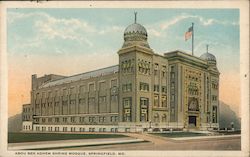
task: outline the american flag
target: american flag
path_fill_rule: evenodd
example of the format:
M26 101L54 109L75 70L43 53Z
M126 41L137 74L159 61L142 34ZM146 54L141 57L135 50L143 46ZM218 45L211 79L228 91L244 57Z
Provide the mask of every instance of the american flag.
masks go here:
M191 26L185 34L185 41L186 41L191 38L193 31L193 26Z

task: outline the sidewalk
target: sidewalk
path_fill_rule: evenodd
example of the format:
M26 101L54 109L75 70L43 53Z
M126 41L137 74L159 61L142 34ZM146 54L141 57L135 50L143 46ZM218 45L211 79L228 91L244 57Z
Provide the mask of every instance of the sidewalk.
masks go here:
M241 135L239 134L235 135L223 135L209 136L203 136L189 137L185 137L171 138L169 139L178 140L176 141L183 140L188 140L203 139L212 139L217 138L217 139L221 138L225 138L223 139L228 138L241 137Z
M114 138L106 139L108 138L102 139L88 139L70 140L66 140L50 141L34 142L16 143L12 143L8 144L8 149L11 150L20 150L39 149L57 149L65 147L87 146L96 145L116 144L130 143L133 142L142 142L145 140L141 139L130 138L124 137L126 138Z

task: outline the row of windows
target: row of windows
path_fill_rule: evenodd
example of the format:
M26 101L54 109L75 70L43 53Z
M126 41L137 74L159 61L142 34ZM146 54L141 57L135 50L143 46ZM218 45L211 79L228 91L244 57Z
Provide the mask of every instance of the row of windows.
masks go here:
M154 85L154 92L160 92L160 86L158 85ZM163 93L167 93L167 87L166 86L162 86L161 89L162 94Z
M73 100L68 101L68 99L67 99L63 101L62 100L62 105L68 105L69 102L69 105L74 105L76 104L76 100L75 99ZM46 107L53 107L53 103L51 102L47 102L49 103L43 103L42 102L41 107L45 108ZM101 96L98 98L99 102L100 103L106 103L107 101L106 96ZM79 98L81 99L77 99L79 100L79 104L82 105L86 104L87 99L85 98ZM118 100L118 95L111 95L110 99L112 103L113 102ZM90 104L94 104L96 99L94 98L96 97L92 97L88 98L89 105ZM56 107L59 106L59 102L54 102L54 106ZM38 108L41 106L38 104L36 104L35 107ZM35 102L38 103L40 102Z
M139 87L140 91L149 91L149 84L147 83L140 82L140 89Z
M158 63L155 63L154 71L154 75L157 76L159 73L159 67ZM163 65L161 70L162 74L162 75L160 76L165 77L167 76L166 71L167 69L165 65Z
M132 91L132 83L127 83L129 84L123 84L122 86L122 90L123 92L127 92Z
M122 62L121 63L121 71L124 72L132 72L133 71L134 63L134 59L130 60L132 59L127 60Z
M213 95L212 94L212 99L213 101L217 101L217 96Z
M31 108L23 108L23 112L30 112L34 110Z
M168 115L164 114L161 116L157 113L155 113L153 118L153 122L159 123L160 122L167 122L167 116Z
M218 84L216 83L212 83L212 88L217 90L218 88Z
M35 130L38 131L51 131L60 132L58 131L69 132L67 131L74 132L78 131L81 132L94 132L98 130L100 132L106 132L109 130L106 128L87 128L89 129L82 127L78 128L74 127L63 127L61 131L59 127L42 127L36 126ZM118 128L112 128L111 127L110 132L118 132ZM27 126L26 127L27 129ZM25 127L24 128L25 130ZM30 128L29 129L30 131Z
M40 121L44 123L47 122L52 123L50 122L54 122L58 123L60 122L67 123L74 123L81 122L79 123L90 122L90 123L97 122L106 122L107 120L105 116L101 116L97 117L92 116L90 117L66 117L58 118L60 117L50 118L37 118L36 117L35 122L39 122ZM118 120L118 116L110 116L110 122L117 122Z
M28 115L23 115L23 119L24 121L27 120L31 120L32 116Z
M145 61L138 59L138 71L143 74L148 74L149 76L150 72L150 62Z
M154 107L167 107L167 96L162 96L161 99L161 104L158 102L160 102L159 99L159 95L154 95Z
M87 92L87 90L86 85L81 85L79 88L78 92L77 93L77 89L76 87L72 87L68 89L56 90L53 92L53 97L56 97L61 95L63 96L70 95L74 94ZM52 92L50 91L47 92L42 92L42 94L41 95L38 91L38 93L36 93L36 97L34 98L48 98L52 97ZM104 80L103 82L99 82L98 90L104 90L108 88L107 84ZM88 92L96 91L95 90L95 83L92 83L88 84ZM117 83L117 79L115 79L110 81L110 88L116 87L118 86ZM59 93L61 90L61 94Z

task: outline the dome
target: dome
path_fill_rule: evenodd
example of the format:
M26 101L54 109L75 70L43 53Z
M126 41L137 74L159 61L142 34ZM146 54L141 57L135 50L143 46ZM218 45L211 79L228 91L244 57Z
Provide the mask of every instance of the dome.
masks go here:
M212 54L208 53L205 53L201 55L200 58L204 60L211 61L216 61L216 57Z
M123 48L125 47L134 46L132 45L142 46L147 48L151 48L150 47L147 41L147 32L144 26L142 26L142 25L135 22L135 23L132 24L127 27L124 32L124 41Z
M145 28L145 27L138 23L137 22L137 12L135 12L135 18L134 23L133 23L128 26L127 27L124 32L124 42L122 48L133 46L140 46L148 48L150 48L150 47L147 41L147 32Z
M130 25L125 29L124 34L125 36L125 34L138 33L144 35L148 36L147 35L147 32L145 28L145 27L140 24L136 23L134 23Z
M207 61L208 63L208 64L212 65L216 65L216 58L213 54L209 53L205 53L201 55L200 58Z

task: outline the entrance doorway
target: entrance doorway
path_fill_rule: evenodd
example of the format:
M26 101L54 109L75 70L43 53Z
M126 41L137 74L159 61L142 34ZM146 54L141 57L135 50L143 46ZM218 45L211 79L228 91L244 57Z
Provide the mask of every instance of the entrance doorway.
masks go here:
M189 116L189 127L196 127L196 116Z

